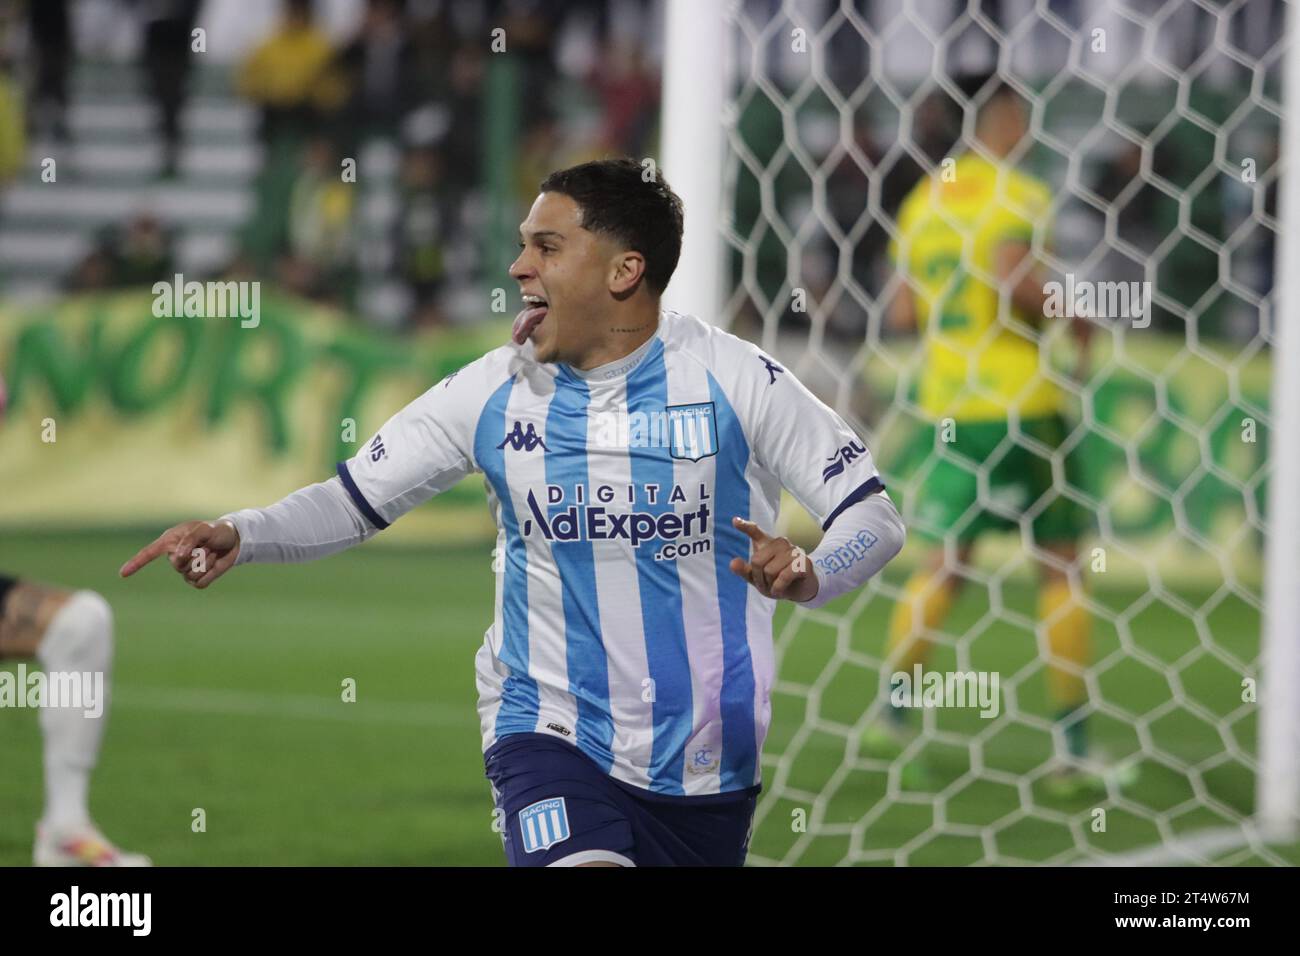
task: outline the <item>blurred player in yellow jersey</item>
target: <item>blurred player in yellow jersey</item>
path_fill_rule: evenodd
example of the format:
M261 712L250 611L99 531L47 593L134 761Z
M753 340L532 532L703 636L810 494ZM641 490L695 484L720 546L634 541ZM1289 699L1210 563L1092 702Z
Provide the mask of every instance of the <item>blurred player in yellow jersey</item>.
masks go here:
M945 538L955 543L955 563L946 562L943 547L934 545L906 586L891 618L886 673L906 672L925 662L932 647L931 635L942 625L962 584L976 539L987 529L1017 527L1040 568L1039 616L1047 647L1048 691L1066 748L1047 784L1062 797L1100 784L1098 776L1085 770L1087 690L1082 676L1089 661L1090 617L1082 605L1079 578L1070 583L1085 515L1053 482L1053 457L1061 468L1069 462L1058 450L1069 433L1062 414L1062 391L1044 374L1039 339L1044 326L1045 276L1036 255L1048 247L1051 194L1047 184L1013 167L1028 130L1027 105L1015 90L993 77L982 77L962 83L975 112L974 147L918 183L902 203L890 256L904 281L890 307L889 322L895 330L919 328L924 351L917 401L937 431L931 461L918 492L913 528L939 546ZM869 727L864 743L874 751L899 743L906 712L890 704L886 722ZM1079 320L1080 356L1085 356L1090 325ZM1075 486L1069 467L1058 473Z

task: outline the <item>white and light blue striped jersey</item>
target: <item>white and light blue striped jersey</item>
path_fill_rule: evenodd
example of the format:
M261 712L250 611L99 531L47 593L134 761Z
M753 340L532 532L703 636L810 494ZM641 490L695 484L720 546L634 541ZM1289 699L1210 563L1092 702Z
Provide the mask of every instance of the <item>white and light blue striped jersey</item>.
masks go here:
M771 531L778 514L782 485L826 528L842 510L882 486L871 456L851 427L755 346L690 316L664 311L657 334L629 357L590 372L533 361L531 342L496 349L440 382L385 423L358 455L338 467L340 478L367 519L380 528L475 471L482 472L499 534L495 616L475 661L484 749L508 734L537 731L571 741L615 778L658 794L693 796L750 789L760 781L760 752L769 724L774 665L771 622L775 603L728 569L731 558L750 555L750 541L730 521L740 515Z

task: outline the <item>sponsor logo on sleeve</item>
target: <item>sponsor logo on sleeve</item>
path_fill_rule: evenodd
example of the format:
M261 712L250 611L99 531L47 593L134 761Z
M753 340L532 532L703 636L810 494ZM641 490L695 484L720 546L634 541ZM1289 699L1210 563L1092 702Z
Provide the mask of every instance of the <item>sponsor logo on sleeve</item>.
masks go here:
M835 574L845 570L865 557L867 553L878 542L878 537L869 530L863 529L852 538L822 558L818 558L815 562L817 569L825 575Z
M847 445L843 446L827 459L831 464L824 468L822 474L824 483L844 472L847 466L851 464L861 456L866 454L866 448L857 441L852 441Z

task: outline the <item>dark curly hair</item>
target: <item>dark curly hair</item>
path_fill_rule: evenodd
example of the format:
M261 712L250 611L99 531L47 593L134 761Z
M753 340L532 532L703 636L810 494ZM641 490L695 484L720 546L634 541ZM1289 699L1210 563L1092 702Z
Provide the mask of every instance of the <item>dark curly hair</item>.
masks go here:
M591 161L552 173L541 183L540 191L558 193L572 198L580 209L582 228L614 237L627 248L641 253L646 261L645 280L656 295L662 294L675 270L680 256L684 223L682 200L670 187L657 168L646 166L630 158Z

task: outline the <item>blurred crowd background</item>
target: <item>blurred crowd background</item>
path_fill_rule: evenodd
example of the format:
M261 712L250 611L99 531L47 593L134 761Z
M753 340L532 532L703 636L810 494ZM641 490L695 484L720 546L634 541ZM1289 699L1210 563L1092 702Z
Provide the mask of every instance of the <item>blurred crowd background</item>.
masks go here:
M172 276L262 278L299 295L339 306L373 323L400 329L484 317L488 253L507 245L542 176L554 168L605 154L646 154L658 118L658 52L645 46L653 5L646 1L424 2L417 0L285 0L278 2L175 0L35 0L5 5L3 92L0 97L0 179L7 189L0 217L0 260L7 296L28 302L56 292L133 286ZM53 156L60 189L42 188L40 159ZM493 285L506 285L499 253ZM195 50L194 29L203 28L205 50Z
M151 284L180 270L188 278L259 278L378 326L400 331L486 319L490 289L505 286L518 222L548 170L602 155L651 156L658 150L663 0L6 0L0 8L0 294L13 303L39 302L64 293ZM955 0L747 0L736 7L731 83L744 155L731 154L732 324L774 322L796 332L812 320L785 307L789 287L807 288L831 337L860 338L888 275L886 224L925 168L950 153L962 127L955 87L936 74L935 36L944 35L948 74L1001 67L1041 94L1035 123L1054 137L1037 144L1025 164L1069 193L1055 228L1061 253L1100 279L1157 279L1157 323L1175 326L1193 314L1206 334L1250 339L1272 284L1272 166L1277 153L1275 117L1252 104L1276 89L1281 0L1236 4L1149 0L996 0L971 11ZM1089 59L1092 81L1072 68L1068 37L1107 30L1108 54ZM797 26L816 37L824 65L817 76L789 38ZM1247 155L1254 158L1263 189L1218 175ZM1115 119L1102 125L1103 83L1122 90ZM1219 282L1225 248L1236 287ZM42 180L43 163L52 159L59 189Z

